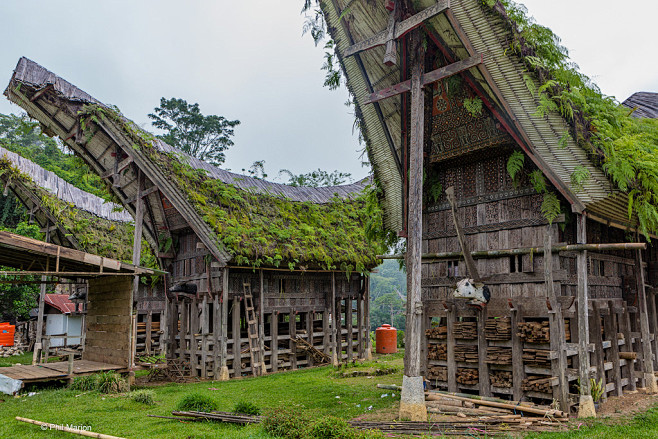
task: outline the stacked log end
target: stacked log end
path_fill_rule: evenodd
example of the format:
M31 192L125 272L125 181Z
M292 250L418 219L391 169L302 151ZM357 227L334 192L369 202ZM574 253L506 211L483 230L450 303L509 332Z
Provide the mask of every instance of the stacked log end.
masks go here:
M431 380L443 381L447 381L447 366L432 366L428 368L427 374L427 378Z
M551 364L550 357L551 351L547 350L539 349L523 349L523 356L522 356L524 364L539 367L550 368Z
M505 341L511 339L511 319L508 317L488 317L485 326L485 336L487 340L492 341Z
M490 364L507 365L512 364L512 349L505 347L488 347L487 350L486 362Z
M495 370L490 372L490 384L495 387L504 388L511 388L513 383L512 381L513 379L512 372L506 371Z
M474 345L455 345L454 354L455 362L478 363L478 346Z
M554 377L550 377L535 375L531 375L526 378L522 380L522 390L527 391L531 391L547 393L552 393L552 382L554 379Z
M478 373L478 369L468 368L457 368L457 374L456 379L457 383L465 385L474 385L478 384L479 380Z
M443 360L443 361L447 360L447 348L446 344L429 344L428 347L428 355L427 353L428 360Z
M477 339L477 322L455 322L453 325L453 330L454 338L459 339Z
M529 343L550 343L550 329L548 320L536 322L522 322L517 325L517 334L522 341ZM565 339L568 343L571 339L570 322L568 318L565 322Z
M426 336L431 339L446 339L447 337L447 326L435 326L425 331Z

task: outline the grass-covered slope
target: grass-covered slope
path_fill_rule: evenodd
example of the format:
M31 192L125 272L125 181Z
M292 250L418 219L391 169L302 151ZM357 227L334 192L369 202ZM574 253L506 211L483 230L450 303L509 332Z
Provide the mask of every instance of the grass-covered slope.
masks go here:
M506 22L510 32L509 40L510 56L518 55L528 70L524 76L529 90L538 96L540 103L536 113L539 117L549 111L558 111L571 126L571 134L578 144L588 152L590 159L604 170L617 188L629 195L628 210L629 219L636 214L640 230L645 234L658 232L658 119L644 119L631 116L632 111L623 106L612 97L605 96L595 84L578 70L578 66L570 61L567 49L560 44L560 39L549 29L536 23L523 6L511 0L482 0L484 8L501 17ZM536 88L529 74L539 81L540 87Z
M203 170L193 168L188 164L184 155L165 153L154 146L154 137L145 132L113 110L97 105L86 105L80 114L83 130L102 117L109 119L124 132L134 143L133 148L141 151L156 163L165 177L174 182L203 219L216 234L217 238L232 255L235 263L246 266L267 266L305 269L309 268L338 269L349 271L364 271L377 265L376 254L382 250L375 240L369 239L381 226L381 212L374 199L367 191L352 198L334 198L329 203L297 202L274 194L243 190L210 176Z

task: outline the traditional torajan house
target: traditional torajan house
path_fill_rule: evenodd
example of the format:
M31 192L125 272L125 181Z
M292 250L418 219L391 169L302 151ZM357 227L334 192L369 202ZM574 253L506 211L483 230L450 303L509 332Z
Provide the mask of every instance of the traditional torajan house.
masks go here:
M46 241L59 245L126 262L132 260L134 224L132 218L121 206L84 191L63 180L54 173L45 169L17 154L0 147L0 184L3 189L3 196L8 196L10 191L25 207L29 215L29 221L39 225ZM137 331L135 344L136 354L159 354L162 350L160 339L164 325L164 314L165 298L162 283L145 280L140 285L133 298L135 302ZM68 291L86 297L87 280L82 279L65 284ZM144 243L140 264L153 267L156 263L148 244ZM36 328L36 341L40 343L43 332L43 306L40 302L40 312ZM40 300L44 299L47 285L42 283Z
M321 0L320 4L356 106L356 111L382 196L386 228L407 237L406 265L409 275L405 367L400 414L402 418L425 419L422 376L435 388L519 400L527 398L556 399L565 411L576 401L581 415L593 414L592 396L620 395L641 385L656 392L653 355L657 330L655 295L647 293L647 270L650 284L655 285L656 251L639 240L658 231L656 189L656 124L628 118L629 110L602 96L569 62L557 38L547 29L531 23L513 2L468 0L376 1ZM458 293L475 284L480 296L470 304L454 296L456 280L472 278Z
M5 94L41 123L44 132L58 136L106 182L113 195L136 220L133 260L139 260L141 236L149 242L160 265L172 275L166 278L168 297L166 325L167 357L188 363L193 376L220 378L311 366L333 358L334 362L366 357L370 351L368 331L368 271L377 264L377 248L366 239L367 223L376 228L380 213L375 203L367 203L364 182L343 186L319 188L297 188L233 174L186 155L146 133L117 112L32 61L21 58Z

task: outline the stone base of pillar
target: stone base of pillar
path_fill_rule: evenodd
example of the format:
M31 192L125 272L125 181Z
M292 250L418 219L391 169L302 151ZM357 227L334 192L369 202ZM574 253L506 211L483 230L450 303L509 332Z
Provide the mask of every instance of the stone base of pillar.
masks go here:
M399 420L405 420L427 422L427 410L425 402L425 397L423 381L423 377L410 377L405 375L403 377L399 415Z
M646 384L646 393L649 394L654 394L658 393L658 383L656 382L656 378L654 374L650 373L646 373L645 372L644 377Z
M334 367L338 367L339 363L338 359L338 355L335 353L334 352L332 359L332 364Z
M218 380L221 381L228 381L230 378L229 374L229 370L227 366L224 366L220 368Z
M589 418L596 417L596 411L593 399L591 395L580 395L578 413L578 418Z

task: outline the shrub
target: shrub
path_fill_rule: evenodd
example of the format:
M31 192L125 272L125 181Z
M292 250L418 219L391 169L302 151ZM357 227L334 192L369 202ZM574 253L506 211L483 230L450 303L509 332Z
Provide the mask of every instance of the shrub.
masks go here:
M405 334L403 330L398 330L397 333L397 347L400 348L404 348L405 346Z
M141 389L141 390L134 391L130 393L130 397L133 401L144 404L149 405L154 405L155 403L154 398L156 393L152 390Z
M312 419L305 413L293 408L283 407L272 410L268 413L263 422L263 427L267 433L273 436L281 437L291 439L304 439L307 437L306 430Z
M98 377L95 375L89 375L85 376L75 377L72 383L69 388L73 390L86 391L92 391L98 389Z
M127 391L128 387L126 380L117 373L112 371L107 372L103 372L96 375L97 385L97 389L102 393L119 393Z
M254 415L255 416L260 414L260 408L251 402L240 401L234 405L233 411L234 413L250 415Z
M327 416L318 419L312 423L308 430L308 437L319 439L354 439L357 433L345 420L331 416Z
M182 411L193 411L208 412L216 410L218 408L217 404L213 399L208 396L197 393L191 393L184 396L179 402L176 407L177 410Z

